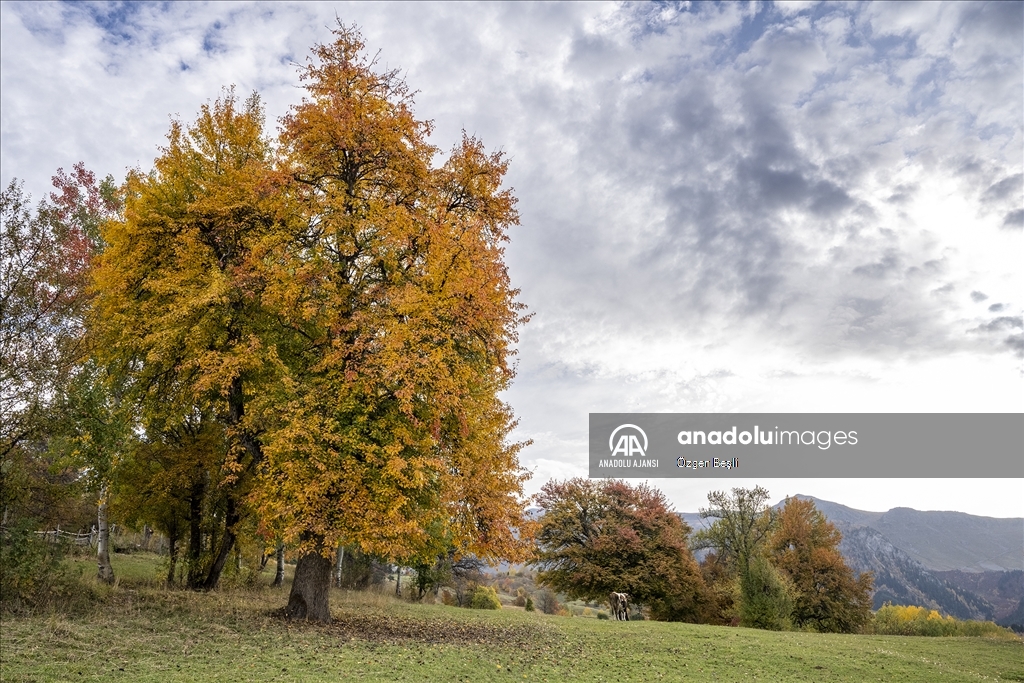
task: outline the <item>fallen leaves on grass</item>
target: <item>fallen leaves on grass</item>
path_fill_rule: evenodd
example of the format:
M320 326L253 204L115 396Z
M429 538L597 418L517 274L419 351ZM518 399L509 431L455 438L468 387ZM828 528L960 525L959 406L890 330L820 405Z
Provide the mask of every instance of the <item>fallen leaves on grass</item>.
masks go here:
M330 633L342 640L354 639L377 643L417 642L431 644L447 644L454 645L473 644L511 646L526 648L535 644L546 635L546 631L538 626L527 624L510 624L460 621L455 619L436 618L416 619L379 612L335 615L331 623L322 625L302 624L307 628L315 628L324 633ZM274 616L284 619L283 610L276 610ZM297 626L303 622L292 623Z

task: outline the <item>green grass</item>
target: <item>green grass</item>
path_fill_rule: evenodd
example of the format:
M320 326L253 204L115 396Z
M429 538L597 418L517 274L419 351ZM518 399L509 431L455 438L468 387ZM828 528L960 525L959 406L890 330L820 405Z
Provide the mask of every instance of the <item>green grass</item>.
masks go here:
M159 588L159 570L152 555L115 556L114 561L121 578L117 587L93 587L99 597L92 607L69 614L4 616L0 633L0 680L7 681L370 681L818 681L939 681L1024 680L1024 644L1017 640L771 633L747 629L650 622L617 622L550 616L518 610L482 611L406 603L384 595L333 591L331 598L335 622L328 626L289 623L276 616L288 596L286 590L221 591L205 594Z

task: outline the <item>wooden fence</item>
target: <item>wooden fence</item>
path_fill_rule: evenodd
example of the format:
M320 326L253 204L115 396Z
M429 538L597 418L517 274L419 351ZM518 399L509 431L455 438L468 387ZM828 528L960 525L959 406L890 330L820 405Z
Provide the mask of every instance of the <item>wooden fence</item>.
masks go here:
M166 551L166 539L160 534L155 533L151 530L145 530L141 532L125 529L117 524L111 524L109 532L111 549L116 552L121 549L130 548L141 550L149 550L162 554ZM58 526L55 530L36 531L35 534L42 536L49 542L63 542L73 546L83 548L87 546L96 549L99 534L95 526L90 532L76 533L63 530Z

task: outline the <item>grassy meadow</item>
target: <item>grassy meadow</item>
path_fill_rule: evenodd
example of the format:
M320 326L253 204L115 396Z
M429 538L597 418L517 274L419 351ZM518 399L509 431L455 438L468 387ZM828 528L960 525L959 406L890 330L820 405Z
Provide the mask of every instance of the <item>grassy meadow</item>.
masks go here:
M119 580L113 588L82 580L96 596L60 612L23 616L4 615L0 637L0 680L5 681L424 681L924 681L1024 681L1024 643L1017 639L832 635L637 621L623 622L528 613L520 609L481 611L406 602L386 594L332 591L333 624L326 626L286 622L278 616L287 596L286 589L223 590L205 594L160 588L158 556L141 554L114 557ZM83 577L90 577L93 564L82 559Z

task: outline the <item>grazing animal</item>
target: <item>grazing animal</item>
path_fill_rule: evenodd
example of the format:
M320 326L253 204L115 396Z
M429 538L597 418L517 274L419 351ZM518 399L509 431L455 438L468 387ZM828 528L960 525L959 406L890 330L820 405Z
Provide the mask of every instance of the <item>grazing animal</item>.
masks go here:
M613 592L609 596L609 602L611 609L613 620L629 620L628 609L629 594Z

